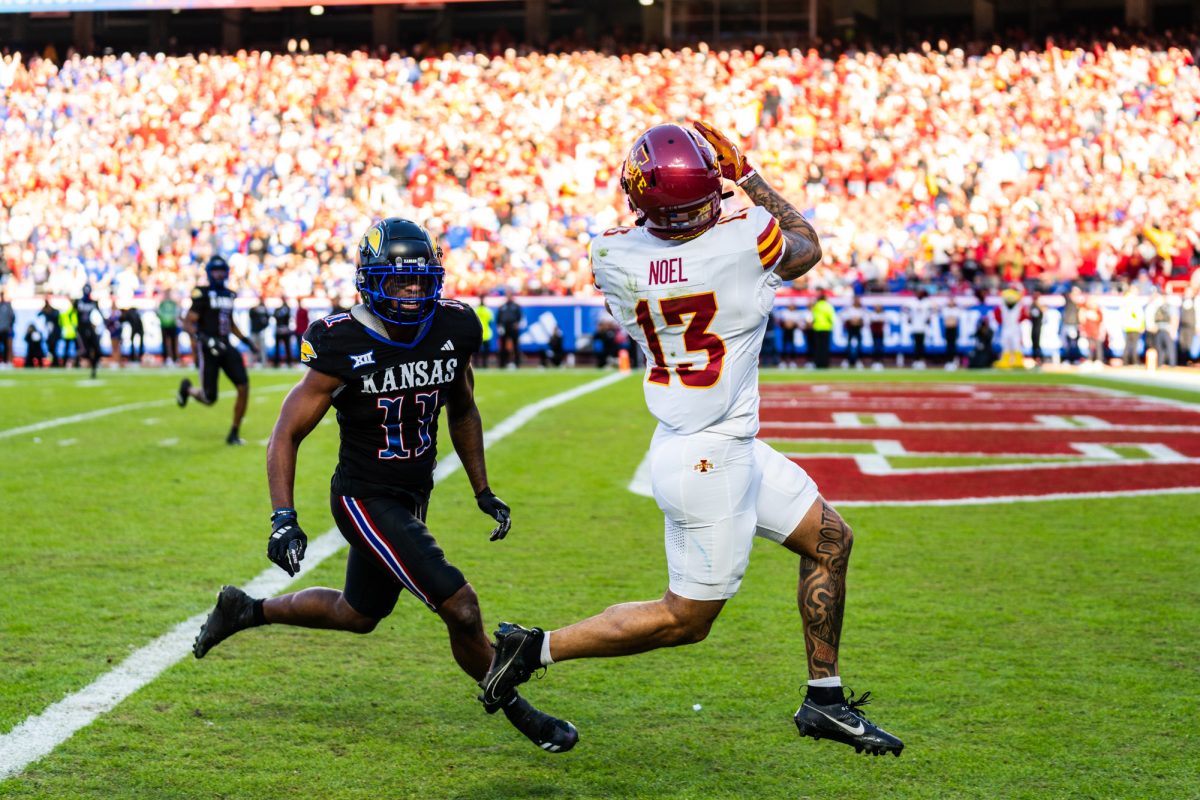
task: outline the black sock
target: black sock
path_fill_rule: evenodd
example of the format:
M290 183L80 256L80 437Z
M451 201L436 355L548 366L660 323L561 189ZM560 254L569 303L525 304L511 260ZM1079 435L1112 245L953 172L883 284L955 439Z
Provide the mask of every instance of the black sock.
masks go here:
M839 686L833 687L820 687L808 685L807 688L807 697L812 700L815 704L822 705L828 705L838 703L844 701L843 687Z
M237 438L239 434L239 425L232 425L230 432L230 438Z
M253 614L254 626L259 626L268 624L263 609L265 599L256 599L253 604Z

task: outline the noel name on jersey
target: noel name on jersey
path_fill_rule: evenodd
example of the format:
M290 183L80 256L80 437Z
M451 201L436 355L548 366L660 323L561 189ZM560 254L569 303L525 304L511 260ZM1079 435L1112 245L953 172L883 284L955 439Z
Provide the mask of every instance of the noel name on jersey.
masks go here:
M362 394L375 394L452 382L455 378L458 362L457 358L420 360L402 364L362 376Z

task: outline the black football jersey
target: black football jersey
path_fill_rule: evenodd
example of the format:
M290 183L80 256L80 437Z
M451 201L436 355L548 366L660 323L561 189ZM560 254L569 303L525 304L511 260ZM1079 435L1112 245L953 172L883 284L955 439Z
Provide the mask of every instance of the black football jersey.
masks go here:
M218 288L210 286L198 286L193 290L191 298L191 310L199 314L198 331L203 334L226 339L232 331L232 317L236 294L226 287Z
M77 328L89 331L94 330L95 326L95 321L93 312L96 312L96 316L102 316L102 312L99 312L98 304L94 299L88 298L79 298L74 301L77 317Z
M333 402L340 429L339 462L331 482L334 493L362 497L416 494L426 498L433 487L433 471L436 464L438 419L452 383L459 378L482 339L481 325L471 309L455 300L441 300L422 339L412 347L389 340L382 323L361 304L348 312L332 314L311 324L301 340L301 361L307 366L342 380L343 386L334 393Z

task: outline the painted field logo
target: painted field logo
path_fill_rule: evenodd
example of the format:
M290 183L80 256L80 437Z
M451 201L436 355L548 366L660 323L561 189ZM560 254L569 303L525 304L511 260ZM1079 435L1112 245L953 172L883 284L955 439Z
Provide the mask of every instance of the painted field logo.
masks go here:
M801 464L815 480L824 495L840 505L883 503L945 504L1200 491L1200 406L1088 387L1031 385L899 383L893 384L763 384L760 437Z

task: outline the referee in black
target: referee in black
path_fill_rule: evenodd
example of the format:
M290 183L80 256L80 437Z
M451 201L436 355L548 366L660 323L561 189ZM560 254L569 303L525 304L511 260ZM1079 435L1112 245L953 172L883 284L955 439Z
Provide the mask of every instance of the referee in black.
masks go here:
M240 426L247 408L249 390L247 373L240 351L228 340L231 334L248 346L252 352L257 352L256 346L239 330L232 317L236 294L226 287L230 267L220 255L212 257L207 264L208 286L197 286L192 293L191 306L184 320L183 327L191 338L194 358L201 377L201 386L196 388L187 377L181 381L176 398L178 404L182 409L191 397L205 405L212 405L217 401L219 372L223 371L236 387L237 397L234 408L232 426L225 441L230 445L241 445L245 442L240 437Z

